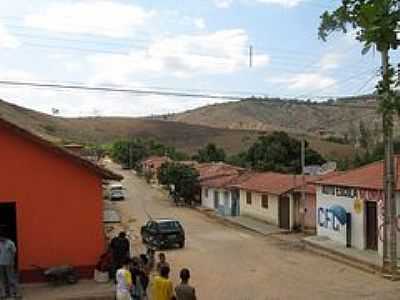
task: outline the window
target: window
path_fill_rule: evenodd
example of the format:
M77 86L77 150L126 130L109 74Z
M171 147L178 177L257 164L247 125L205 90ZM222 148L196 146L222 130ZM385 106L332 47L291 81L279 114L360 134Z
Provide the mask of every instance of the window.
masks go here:
M252 196L251 192L247 192L246 195L246 204L251 205L252 203Z
M261 204L262 208L268 209L268 196L267 194L263 194L261 198Z
M331 186L329 186L323 185L322 188L322 193L324 194L331 195L335 195L335 187Z
M207 187L205 190L205 197L208 198L209 196L209 190Z

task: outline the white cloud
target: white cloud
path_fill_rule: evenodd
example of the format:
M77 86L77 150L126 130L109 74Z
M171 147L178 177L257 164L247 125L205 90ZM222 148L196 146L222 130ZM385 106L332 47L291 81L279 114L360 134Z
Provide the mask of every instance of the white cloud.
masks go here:
M214 0L215 5L219 8L226 8L230 7L233 2L233 0Z
M248 37L245 31L240 29L218 31L213 33L208 33L193 35L180 35L173 37L159 39L150 43L145 50L137 51L133 51L128 55L121 55L99 54L88 56L89 63L93 65L96 76L96 83L122 83L129 82L129 76L135 74L142 74L148 76L191 77L196 75L219 74L228 74L233 73L241 69L248 67ZM268 64L270 59L268 55L264 54L258 54L253 57L254 67L260 67Z
M123 4L110 1L99 1L86 1L52 4L42 11L38 13L26 16L24 22L26 26L34 27L56 32L79 33L84 33L119 38L129 36L136 29L144 25L148 19L156 15L155 11L147 11L139 6Z
M268 4L274 4L279 5L290 8L294 7L298 5L303 2L305 1L303 0L255 0L256 2Z
M20 44L18 40L11 34L6 30L5 26L0 23L0 48L16 48L21 45Z
M337 69L341 60L343 57L344 56L338 53L328 53L324 55L323 55L320 61L320 67L322 70L326 70Z
M300 73L282 78L270 78L266 80L273 83L286 84L288 89L295 90L303 90L303 91L320 89L329 88L334 88L337 81L333 78L319 73Z
M297 6L303 2L305 1L303 0L248 0L246 1L243 0L238 2L252 2L265 4L278 5L288 8L292 8ZM219 8L228 8L232 5L234 0L214 0L214 4Z
M195 18L193 21L194 24L197 28L202 30L206 28L205 20L202 18Z

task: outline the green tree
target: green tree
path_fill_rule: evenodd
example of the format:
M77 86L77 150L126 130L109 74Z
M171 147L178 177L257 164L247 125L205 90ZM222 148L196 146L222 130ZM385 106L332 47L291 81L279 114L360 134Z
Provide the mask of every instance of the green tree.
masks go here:
M116 142L112 145L111 152L111 157L117 162L121 164L126 165L132 168L139 168L139 162L144 159L148 155L148 151L144 143L141 139L133 139L131 140L120 140Z
M185 165L180 163L174 162L168 162L161 165L158 174L158 179L160 183L169 187L169 189L171 185L174 186L174 190L169 192L173 192L176 197L185 199L185 201L194 200L195 195L199 192L199 174L193 167Z
M214 162L225 161L226 157L226 156L225 152L223 148L218 148L215 144L211 143L209 143L205 148L199 149L197 154L192 157L199 162Z
M262 171L274 171L288 173L297 172L297 173L301 172L301 161L300 157L301 151L301 142L291 137L286 132L273 132L271 135L259 137L257 141L249 148L246 159L252 168ZM306 142L306 153L305 151L306 164L310 165L313 164L323 164L325 161L323 157L317 152L309 148Z

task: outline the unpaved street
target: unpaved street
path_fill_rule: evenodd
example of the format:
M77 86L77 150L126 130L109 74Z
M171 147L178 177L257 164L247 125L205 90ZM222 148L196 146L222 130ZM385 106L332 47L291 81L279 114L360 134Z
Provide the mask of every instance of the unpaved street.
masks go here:
M189 267L192 273L192 282L196 287L199 299L214 300L316 299L400 299L400 282L395 283L381 278L377 275L365 273L303 250L298 247L293 247L290 243L279 241L273 238L267 238L251 232L222 224L192 209L173 206L166 198L165 193L146 184L144 180L137 177L128 171L123 171L118 167L112 166L114 170L121 173L125 176L124 185L127 189L127 200L118 204L124 215L124 219L135 218L136 235L140 226L147 220L146 211L153 217L173 217L182 221L186 231L187 241L186 248L182 250L167 250L167 258L172 267L172 278L176 283L179 270L183 267Z

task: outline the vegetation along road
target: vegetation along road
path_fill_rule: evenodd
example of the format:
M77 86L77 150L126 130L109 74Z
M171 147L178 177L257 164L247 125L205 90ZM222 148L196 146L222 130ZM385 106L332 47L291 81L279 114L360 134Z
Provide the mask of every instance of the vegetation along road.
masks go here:
M192 282L196 287L199 299L218 300L315 299L399 299L400 285L375 275L366 273L311 253L298 247L292 247L293 243L281 241L274 238L267 238L251 232L234 227L227 226L202 214L195 209L176 207L168 201L165 193L159 189L149 186L146 182L129 171L122 171L119 167L110 166L116 171L125 175L124 185L127 189L127 200L119 203L125 219L134 218L135 234L139 234L139 228L147 219L146 211L154 218L161 217L173 217L182 221L185 227L187 238L186 249L167 250L167 258L172 267L172 277L175 283L178 282L178 273L181 267L189 267L192 272Z

